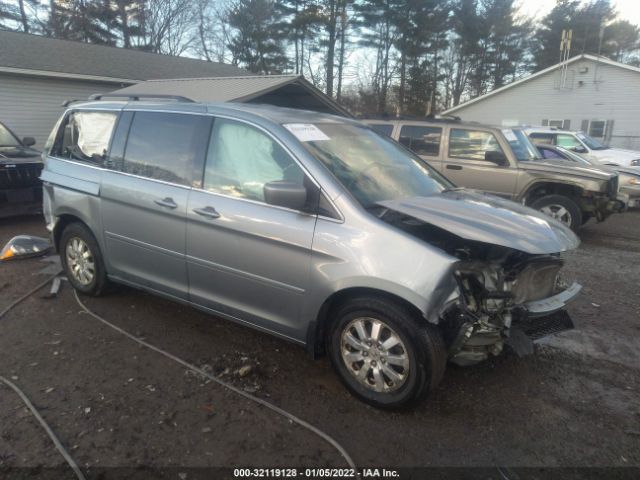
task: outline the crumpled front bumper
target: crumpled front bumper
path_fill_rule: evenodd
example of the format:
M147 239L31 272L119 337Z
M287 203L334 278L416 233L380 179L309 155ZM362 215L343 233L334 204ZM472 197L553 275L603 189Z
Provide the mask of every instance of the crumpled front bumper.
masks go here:
M537 317L551 314L563 308L578 295L582 288L582 286L575 281L571 286L559 293L550 297L544 299L528 302L523 305L528 317Z
M544 337L575 328L573 322L565 308L569 302L573 300L578 295L582 288L580 284L574 282L571 286L559 293L545 299L525 303L519 310L511 326L509 337L506 342L518 355L522 356L533 353L533 342Z
M615 199L610 198L602 199L598 202L594 212L595 216L598 221L603 221L609 216L614 213L621 213L627 210L629 199L629 195L618 193Z

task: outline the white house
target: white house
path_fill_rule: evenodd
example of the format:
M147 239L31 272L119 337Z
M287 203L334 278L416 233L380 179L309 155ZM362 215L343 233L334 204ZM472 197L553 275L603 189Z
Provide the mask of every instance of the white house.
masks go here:
M520 125L553 126L570 130L580 130L611 146L640 150L640 69L601 57L583 54L538 72L447 110L442 113L458 116L464 120L501 125Z

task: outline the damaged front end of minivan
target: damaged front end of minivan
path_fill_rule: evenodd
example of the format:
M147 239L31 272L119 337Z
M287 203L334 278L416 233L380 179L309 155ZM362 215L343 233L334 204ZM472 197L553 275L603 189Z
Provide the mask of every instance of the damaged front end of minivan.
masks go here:
M448 348L449 360L459 365L471 365L487 359L491 355L498 355L507 344L520 355L533 352L533 340L574 327L564 307L579 293L581 286L576 283L568 284L562 279L561 270L563 265L562 252L576 248L580 242L568 228L534 211L507 201L472 191L454 190L436 196L381 202L380 219L444 251L457 259L453 272L457 286L457 296L443 307L439 316L439 323Z

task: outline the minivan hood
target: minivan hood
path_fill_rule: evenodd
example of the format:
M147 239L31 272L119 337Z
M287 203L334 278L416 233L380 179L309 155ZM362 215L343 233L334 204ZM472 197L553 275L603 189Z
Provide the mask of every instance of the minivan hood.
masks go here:
M575 162L559 159L550 160L549 158L544 160L526 161L521 161L518 165L520 169L559 173L568 176L579 176L583 178L587 178L607 181L615 176L615 172L611 172L601 167L585 165L581 165Z
M537 211L514 202L473 190L453 189L442 193L423 197L416 197L378 202L381 206L415 218L419 220L445 230L464 239L492 244L514 249L531 254L544 254L557 253L577 248L580 240L569 228Z

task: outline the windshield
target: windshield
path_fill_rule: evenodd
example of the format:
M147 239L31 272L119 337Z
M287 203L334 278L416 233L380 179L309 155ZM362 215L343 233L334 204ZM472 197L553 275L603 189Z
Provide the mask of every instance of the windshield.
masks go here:
M19 141L4 125L0 124L0 147L12 146L13 147L17 146L21 146Z
M539 152L522 130L516 129L502 129L503 134L511 146L512 150L518 161L528 161L541 159Z
M589 136L582 133L575 134L589 149L594 150L604 150L609 148L601 143L595 139Z
M329 169L345 188L366 208L372 207L378 202L393 199L432 195L454 186L417 156L390 139L366 127L347 124L285 124L284 127L291 131L311 154Z

